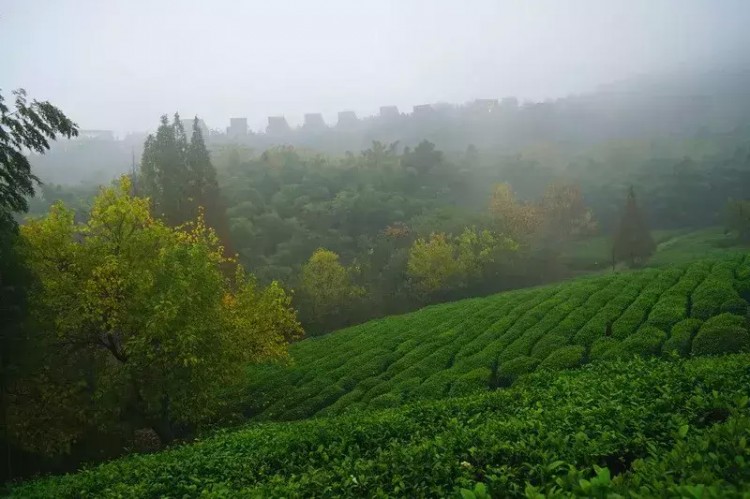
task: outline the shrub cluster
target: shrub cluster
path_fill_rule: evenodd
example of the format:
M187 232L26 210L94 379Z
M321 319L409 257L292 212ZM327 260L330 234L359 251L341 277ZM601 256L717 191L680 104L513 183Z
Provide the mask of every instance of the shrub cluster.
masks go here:
M255 424L157 454L131 456L71 475L41 479L5 491L12 497L36 498L127 497L626 497L742 497L750 487L749 354L668 362L653 358L593 365L559 374L546 369L525 377L510 389L432 402L423 402L381 411L369 411L289 423ZM382 405L389 405L388 397L382 396Z
M320 414L335 415L351 409L395 406L415 400L445 398L512 384L523 375L538 369L562 369L590 362L644 356L707 354L742 350L746 336L738 323L720 325L711 318L743 315L747 305L736 291L737 280L748 272L748 257L731 255L723 258L696 262L681 266L582 278L564 283L432 306L416 312L376 320L293 345L290 351L293 362L287 367L267 366L248 369L248 389L241 399L244 413L259 419L276 420L300 419Z

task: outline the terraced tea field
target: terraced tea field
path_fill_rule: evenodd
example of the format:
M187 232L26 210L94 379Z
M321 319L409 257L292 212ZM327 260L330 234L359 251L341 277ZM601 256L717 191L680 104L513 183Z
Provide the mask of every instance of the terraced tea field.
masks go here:
M521 376L537 370L561 370L592 362L642 356L711 354L742 351L750 347L747 319L748 299L750 295L750 256L740 253L679 266L583 278L569 282L428 307L413 313L373 321L319 338L305 340L291 347L292 366L258 366L251 369L244 404L248 416L269 420L291 420L326 414L337 414L348 410L393 407L416 400L458 396L497 387L510 386Z
M750 389L750 355L739 355L671 361L656 359L606 362L563 373L541 371L508 389L465 397L411 404L405 407L296 422L255 424L199 442L152 455L131 456L72 475L48 478L23 484L10 491L12 497L50 498L237 497L259 498L274 497L674 497L707 498L744 497L750 485L750 409L747 402Z

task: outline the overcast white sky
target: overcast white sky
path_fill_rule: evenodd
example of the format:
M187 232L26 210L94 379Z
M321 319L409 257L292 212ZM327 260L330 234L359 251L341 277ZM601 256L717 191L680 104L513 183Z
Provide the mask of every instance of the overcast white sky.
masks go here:
M224 129L230 117L247 116L253 129L264 127L266 115L284 114L294 124L306 112L321 112L332 123L338 110L351 109L361 115L374 114L380 105L396 104L405 112L416 104L440 101L463 102L476 98L509 96L538 100L593 89L597 84L650 72L736 61L747 55L750 44L750 0L370 0L245 0L128 0L0 0L0 88L6 93L13 88L24 86L34 98L51 100L83 127L113 129L119 132L154 128L160 115L178 110L184 116L201 115L211 128Z

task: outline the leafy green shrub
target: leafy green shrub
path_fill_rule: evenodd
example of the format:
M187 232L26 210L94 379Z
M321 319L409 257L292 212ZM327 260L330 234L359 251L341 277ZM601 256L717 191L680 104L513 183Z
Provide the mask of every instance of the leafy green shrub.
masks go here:
M741 298L734 298L724 302L720 308L720 312L725 313L730 313L736 315L743 316L747 316L748 306L748 302Z
M531 372L539 365L540 360L532 357L525 356L521 356L499 365L497 373L497 386L510 386L518 377Z
M635 333L624 340L616 347L607 351L603 358L608 360L630 358L637 356L647 357L657 355L660 351L661 347L667 336L665 332L652 326L643 326Z
M732 268L723 263L717 263L712 271L711 275L702 282L696 289L692 296L692 305L691 316L704 320L718 314L723 303L739 298L733 284L734 281Z
M561 348L551 353L548 357L543 360L539 366L540 369L547 369L556 371L578 367L581 365L585 352L585 347L576 345L569 345Z
M492 373L491 369L485 367L481 367L467 373L457 378L450 387L450 396L456 396L465 395L479 391L487 390L489 386Z
M670 336L665 342L661 349L664 354L669 354L675 352L682 356L686 356L690 351L692 338L701 326L703 321L693 318L689 318L681 321L672 328Z
M747 320L742 317L726 313L711 318L704 323L693 340L692 347L692 353L696 355L713 355L746 351L750 349L750 335L747 328Z
M592 345L590 349L589 356L589 361L593 362L599 360L603 359L608 352L619 345L619 341L611 337L601 337L595 341Z
M399 395L392 393L385 393L370 400L368 404L368 408L375 409L393 407L398 406L401 402L401 398Z
M588 352L583 361L659 353L654 339L636 333L647 325L673 333L663 346L663 351L691 352L691 331L682 330L676 325L687 318L689 302L693 318L708 313L709 320L724 308L738 312L743 305L735 288L742 288L734 278L741 260L733 256L712 259L682 266L583 278L559 284L502 293L492 296L431 306L415 312L364 323L317 339L298 342L290 347L291 364L283 366L248 368L248 386L234 398L239 410L257 419L268 420L341 413L350 405L362 406L387 393L393 393L403 401L440 398L465 392L468 381L459 379L477 369L493 370L492 384L513 382L514 373L504 378L503 366L526 356L543 361L554 351L571 344L585 347ZM700 299L710 301L705 312L701 312ZM617 344L618 335L624 341L635 335L628 343ZM721 288L714 298L710 296L716 286Z
M567 337L560 334L547 334L537 341L532 350L532 356L541 360L549 356L549 354L567 344Z
M689 497L693 498L744 497L750 488L750 420L748 403L750 354L717 357L681 359L671 363L656 359L606 363L564 372L537 371L509 389L378 411L365 410L361 404L354 404L355 413L288 423L253 424L155 454L124 457L74 474L47 477L12 486L1 493L20 498L231 497ZM702 416L719 410L724 419L713 425Z
M750 300L750 279L744 279L742 280L735 281L735 289L739 296L746 300Z
M663 330L668 330L686 316L687 304L687 296L673 296L665 296L657 302L652 309L645 323Z

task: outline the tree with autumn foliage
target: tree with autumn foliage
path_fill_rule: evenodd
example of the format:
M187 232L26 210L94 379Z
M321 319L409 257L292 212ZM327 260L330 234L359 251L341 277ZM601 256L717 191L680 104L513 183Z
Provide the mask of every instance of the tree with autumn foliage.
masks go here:
M117 186L101 190L85 224L75 224L72 211L61 204L54 205L48 215L22 226L22 251L38 281L29 298L33 313L34 349L26 361L36 367L12 392L20 394L13 402L9 418L10 432L18 445L37 452L52 453L67 449L91 428L131 429L151 427L165 443L217 415L226 403L220 393L242 380L243 368L250 362L285 358L287 343L303 333L288 296L276 282L263 289L238 266L235 277L228 280L222 269L229 263L213 230L205 224L202 215L174 229L151 215L148 199L131 196L130 180L124 177Z
M442 233L432 233L429 238L418 238L411 247L407 264L407 271L412 287L423 300L428 300L471 285L495 275L497 271L505 262L508 256L519 249L517 243L506 236L491 231L468 227L458 236L452 236Z
M354 280L357 269L353 267L346 267L339 261L339 255L332 251L320 247L310 257L302 269L299 288L299 300L303 305L302 309L306 311L306 323L310 324L314 330L324 324L336 323L336 318L344 311L352 308L355 304L364 294L364 289L357 285Z
M496 230L519 242L527 242L540 225L540 211L535 204L517 200L512 188L509 183L501 183L494 186L489 203L489 213Z

